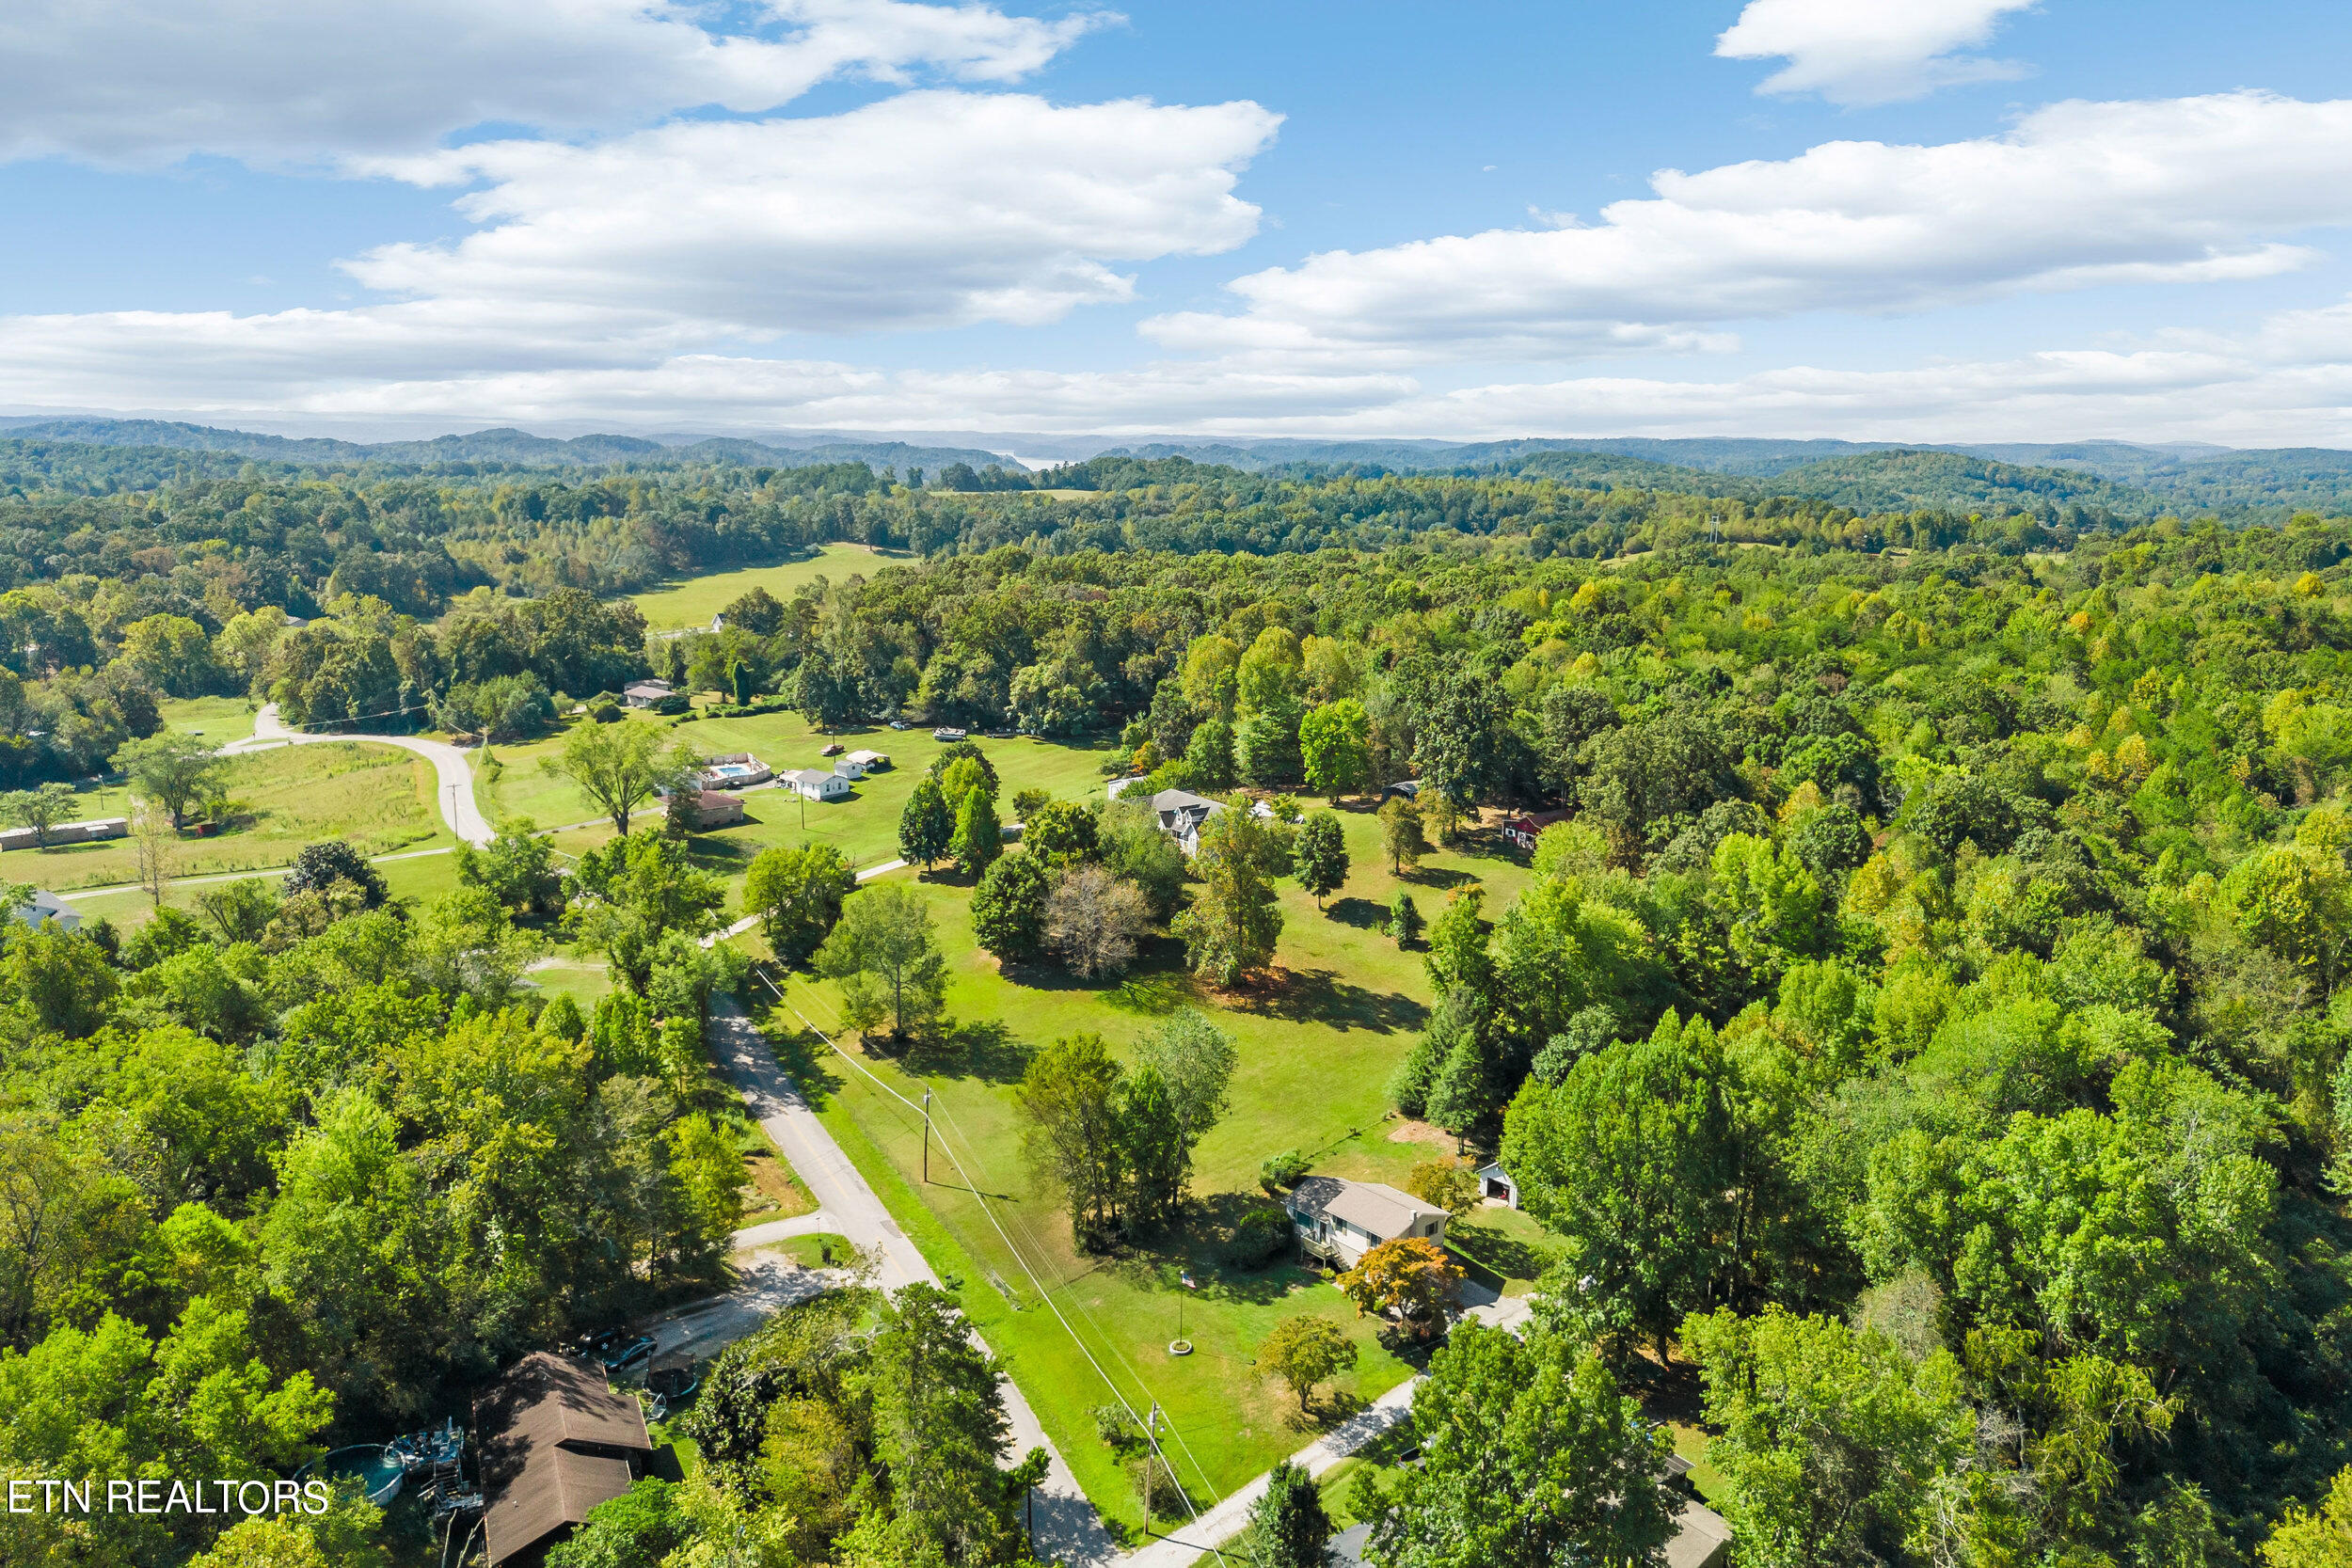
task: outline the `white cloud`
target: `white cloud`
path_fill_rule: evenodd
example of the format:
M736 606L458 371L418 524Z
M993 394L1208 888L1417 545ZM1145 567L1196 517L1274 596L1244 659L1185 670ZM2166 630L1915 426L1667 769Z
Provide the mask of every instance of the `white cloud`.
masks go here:
M2125 282L2198 282L2266 277L2302 264L2311 255L2278 236L2352 221L2352 101L2309 102L2245 92L2169 101L2057 103L2025 118L2010 135L1926 147L1855 140L1824 144L1792 159L1657 174L1654 198L1610 204L1597 225L1442 237L1363 252L1332 252L1240 278L1230 286L1248 303L1242 314L1178 313L1143 324L1152 338L1178 349L1384 356L1391 363L1479 356L1541 357L1663 346L1706 346L1723 324L1821 309L1907 311L2016 293Z
M1957 53L1986 42L2003 16L2031 7L2035 0L1750 0L1732 27L1718 38L1716 55L1736 59L1786 58L1788 64L1758 86L1766 93L1817 93L1834 103L1854 107L1920 97L1943 87L1979 81L2013 79L2026 73L2018 64Z
M686 352L660 321L424 303L342 312L291 312L266 317L139 314L0 319L0 407L160 413L284 429L303 420L438 429L503 424L636 430L987 430L1009 433L1378 436L1746 435L1899 440L2199 439L2248 446L2352 445L2352 300L2333 307L2277 314L2242 337L2174 333L2135 349L2058 349L1997 360L1958 360L1878 370L1797 365L1721 380L1596 376L1430 390L1402 373L1273 365L1258 356L1152 364L1114 372L885 370L839 362ZM604 335L596 350L580 347L589 327Z
M1254 234L1260 210L1232 195L1238 169L1272 139L1280 119L1248 102L1189 108L1129 101L1062 108L1027 95L909 92L840 116L749 121L685 121L580 147L548 141L499 141L373 166L419 183L487 180L456 205L485 229L451 245L389 245L345 264L362 284L390 293L445 299L508 300L665 313L721 333L950 325L983 320L1035 325L1056 321L1078 305L1128 300L1134 282L1111 264L1231 249Z
M723 36L705 30L706 7L684 0L370 0L364 5L320 4L318 0L14 0L0 10L0 159L56 154L119 166L161 164L201 151L268 164L331 163L343 156L419 151L467 127L514 123L564 134L640 125L677 109L712 105L743 113L772 109L828 78L855 72L892 82L919 68L968 82L1008 82L1038 69L1109 13L1085 13L1054 22L1008 15L982 0L927 5L901 0L752 0L753 27Z

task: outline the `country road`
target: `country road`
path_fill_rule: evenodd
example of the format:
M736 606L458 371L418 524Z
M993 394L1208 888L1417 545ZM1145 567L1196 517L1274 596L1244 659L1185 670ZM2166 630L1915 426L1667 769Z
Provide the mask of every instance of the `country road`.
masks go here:
M888 1291L917 1281L938 1285L936 1275L785 1073L758 1028L731 996L713 997L707 1032L712 1054L741 1090L744 1100L819 1205L815 1214L755 1227L742 1236L755 1247L767 1239L818 1228L836 1233L878 1258L875 1284ZM1051 1470L1035 1496L1035 1537L1041 1556L1073 1568L1111 1568L1119 1550L1017 1386L1008 1378L1002 1383L1015 1456L1041 1446L1051 1455ZM729 1295L696 1305L647 1326L662 1353L693 1347L700 1354L748 1330L779 1307L820 1290L830 1281L820 1273L794 1268L773 1254L755 1254L739 1270L744 1283Z

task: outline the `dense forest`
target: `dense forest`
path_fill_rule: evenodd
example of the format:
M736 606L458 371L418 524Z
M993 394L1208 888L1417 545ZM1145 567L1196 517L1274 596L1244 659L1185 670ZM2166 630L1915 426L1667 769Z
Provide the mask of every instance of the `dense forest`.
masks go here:
M1407 546L1590 561L1664 554L1699 541L1764 544L1804 554L1979 546L2009 558L2116 531L2111 511L2030 486L1981 460L1899 453L1879 462L1880 480L1903 493L1934 491L1933 476L1953 464L2008 485L1989 507L1868 506L1801 496L1706 494L1533 475L1247 472L1173 458L1099 457L1036 475L958 463L931 475L848 462L782 466L676 460L566 470L500 463L266 465L194 450L90 445L25 437L0 443L0 726L8 736L4 784L81 776L153 726L157 696L252 689L321 723L426 717L453 685L530 673L548 692L588 696L646 668L637 627L588 606L675 577L785 559L823 541L847 540L920 555L969 558L1011 546L1030 555L1246 553L1260 556ZM422 628L463 600L469 625L494 620L528 643L545 616L577 622L562 654L507 650L470 659ZM904 697L918 685L901 671L874 681ZM278 637L287 616L314 623Z
M860 466L414 474L81 470L0 504L2 721L16 784L91 769L154 721L157 695L250 689L305 723L500 721L657 670L697 688L781 695L824 723L892 713L1046 734L1120 730L1119 767L1195 789L1344 792L1414 776L1430 835L1478 833L1499 810L1548 810L1531 887L1506 909L1459 899L1434 912L1425 944L1438 1005L1390 1090L1400 1108L1500 1152L1568 1259L1545 1284L1543 1342L1597 1347L1592 1378L1629 1384L1696 1368L1742 1565L2337 1563L2345 1519L2309 1513L2352 1460L2352 523L2103 525L2064 506L1888 512L1510 477L1242 474L1173 458L1110 459L1059 472L1053 491L944 492ZM734 1156L682 1046L723 972L677 942L593 1021L513 992L514 931L539 895L478 865L469 895L416 915L378 907L360 874L320 874L274 903L153 923L128 940L9 928L0 964L7 1115L0 1121L0 1463L44 1474L108 1446L226 1476L282 1464L351 1422L406 1418L516 1347L596 1319L635 1290L702 1266L730 1219L714 1171ZM723 632L651 641L620 591L843 538L910 551L866 575L739 603ZM652 847L586 868L611 918L690 932L712 916L710 891ZM68 1549L14 1520L33 1561L163 1562L204 1542L195 1525ZM1382 1501L1387 1560L1420 1562L1411 1489ZM837 1403L871 1374L788 1346L830 1368ZM873 1540L927 1526L882 1501Z

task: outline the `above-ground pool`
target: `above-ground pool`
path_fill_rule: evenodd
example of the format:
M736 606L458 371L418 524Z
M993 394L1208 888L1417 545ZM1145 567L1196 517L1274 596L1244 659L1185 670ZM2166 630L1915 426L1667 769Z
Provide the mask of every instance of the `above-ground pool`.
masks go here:
M724 784L753 780L764 775L767 770L751 765L736 764L719 764L703 769L706 778L712 784Z
M346 1477L358 1477L369 1500L380 1506L389 1502L400 1493L405 1470L400 1461L389 1454L384 1445L361 1445L333 1450L298 1471L297 1480L323 1479L332 1482Z

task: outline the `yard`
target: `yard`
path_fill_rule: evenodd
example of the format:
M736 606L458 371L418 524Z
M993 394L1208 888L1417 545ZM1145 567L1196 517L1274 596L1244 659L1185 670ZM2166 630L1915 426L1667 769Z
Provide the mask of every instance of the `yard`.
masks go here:
M1008 975L971 940L968 885L943 875L920 879L950 960L949 1029L943 1040L898 1060L840 1038L847 1060L804 1030L801 1015L832 1032L836 996L830 984L795 976L767 1018L771 1037L845 1148L944 1275L959 1275L965 1303L1106 1518L1130 1528L1141 1522L1134 1481L1096 1434L1090 1412L1120 1392L1138 1411L1158 1401L1177 1435L1168 1449L1196 1505L1203 1506L1311 1440L1321 1424L1402 1381L1410 1368L1377 1346L1367 1322L1327 1281L1292 1262L1252 1274L1227 1269L1220 1259L1225 1224L1262 1197L1255 1178L1266 1154L1296 1148L1323 1173L1394 1181L1438 1150L1386 1107L1384 1081L1420 1031L1431 998L1419 953L1402 953L1374 925L1398 883L1376 860L1377 826L1367 810L1343 814L1355 868L1327 914L1292 883L1280 884L1285 921L1275 984L1234 998L1203 992L1183 969L1181 948L1163 938L1120 983L1084 985L1050 969ZM1200 1221L1185 1234L1152 1238L1113 1259L1077 1255L1060 1207L1035 1190L1021 1157L1013 1090L1030 1050L1058 1036L1091 1030L1122 1052L1168 1013L1191 1005L1210 1011L1241 1051L1230 1115L1200 1148L1195 1185ZM1358 1340L1363 1359L1304 1419L1288 1389L1251 1375L1255 1348L1277 1321L1305 1312L1329 1317ZM1434 854L1410 883L1427 910L1442 904L1445 887L1478 879L1504 901L1527 878L1515 861L1475 853ZM918 1102L931 1089L934 1123L925 1183L923 1117L882 1086ZM1011 789L1016 782L997 742L989 747ZM1195 1347L1188 1357L1168 1352L1180 1331Z
M353 742L273 749L228 759L228 793L241 807L230 828L209 838L188 833L178 846L179 876L194 877L282 865L310 841L342 837L368 856L450 840L437 818L431 764L399 750ZM11 852L0 873L58 891L130 882L137 876L135 849L128 839ZM76 803L76 817L127 815L130 803L123 785L90 787Z
M671 587L635 595L634 600L651 631L707 626L713 615L755 587L763 588L777 600L789 600L801 587L821 576L838 582L854 574L869 575L884 563L912 559L898 552L884 552L856 544L837 543L823 546L810 558L780 565L750 568L692 578Z

